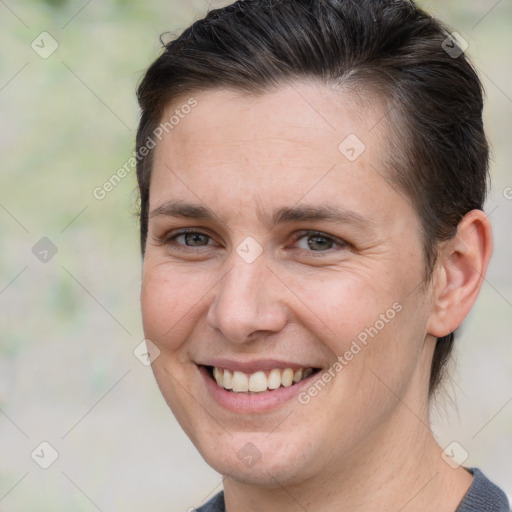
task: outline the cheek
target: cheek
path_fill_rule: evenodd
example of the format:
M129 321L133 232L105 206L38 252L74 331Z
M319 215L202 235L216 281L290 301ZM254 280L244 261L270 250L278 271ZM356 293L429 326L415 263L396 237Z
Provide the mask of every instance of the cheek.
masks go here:
M309 279L305 280L295 279L296 295L301 298L302 319L310 318L310 327L329 348L339 356L350 348L350 343L362 333L361 338L364 338L365 328L372 326L379 319L379 315L385 312L393 306L395 294L390 293L390 283L381 282L377 292L376 287L369 284L376 281L372 276L345 270L322 280Z
M162 350L176 350L186 338L196 322L201 310L205 293L210 288L206 287L203 279L192 271L166 267L165 265L153 265L145 263L144 267L141 294L141 307L143 324L145 336L153 341Z
M338 364L331 371L338 377L334 381L352 395L364 401L376 399L382 393L389 394L379 377L393 389L398 391L414 370L421 356L421 348L425 333L425 308L417 293L412 293L407 279L398 271L393 273L389 272L377 273L373 276L356 272L346 272L330 278L327 282L297 280L297 295L303 299L301 320L332 353L334 363L337 358ZM344 398L345 393L339 395Z
M344 339L343 346L338 344L341 353L342 377L340 381L350 396L357 396L361 403L361 411L385 411L396 405L398 399L406 395L411 384L416 379L423 380L429 371L423 356L423 348L426 331L425 306L419 297L408 297L391 303L384 301L372 311L370 315L354 317L350 334Z

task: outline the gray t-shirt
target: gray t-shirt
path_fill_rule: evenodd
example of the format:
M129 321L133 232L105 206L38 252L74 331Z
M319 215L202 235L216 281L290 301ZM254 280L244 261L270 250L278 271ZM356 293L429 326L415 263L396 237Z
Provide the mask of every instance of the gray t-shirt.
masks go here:
M510 512L508 501L504 492L489 480L485 476L479 469L475 468L467 468L474 476L473 483L455 512ZM226 512L223 492L220 492L204 505L198 508L196 512Z

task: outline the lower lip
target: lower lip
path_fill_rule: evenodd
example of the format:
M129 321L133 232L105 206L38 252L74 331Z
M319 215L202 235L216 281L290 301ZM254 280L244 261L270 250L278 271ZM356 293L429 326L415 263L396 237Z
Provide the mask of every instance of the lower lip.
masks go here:
M199 370L205 381L206 387L213 398L218 404L227 409L239 413L259 413L269 411L297 397L301 390L309 385L309 380L316 375L316 373L298 383L288 387L281 387L275 390L254 394L238 393L226 390L218 386L216 382L211 378L207 369L203 366L198 366Z

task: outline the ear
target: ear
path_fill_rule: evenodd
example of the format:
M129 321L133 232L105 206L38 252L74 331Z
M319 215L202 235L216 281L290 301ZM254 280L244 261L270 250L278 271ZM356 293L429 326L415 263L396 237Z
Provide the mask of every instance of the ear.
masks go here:
M474 304L482 286L487 268L492 252L492 230L488 217L480 210L471 210L459 223L456 235L444 245L440 251L437 266L436 278L433 293L433 307L427 327L427 332L432 335L438 337L446 336L457 329L469 313Z

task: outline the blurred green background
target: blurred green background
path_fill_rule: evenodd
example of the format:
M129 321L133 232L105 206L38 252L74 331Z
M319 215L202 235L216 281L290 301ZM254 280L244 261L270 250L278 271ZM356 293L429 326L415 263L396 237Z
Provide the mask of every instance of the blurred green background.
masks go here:
M164 32L178 33L208 10L231 2L156 0L151 1L91 0L0 0L0 147L1 151L0 234L0 511L183 511L198 505L219 489L221 478L206 465L180 429L161 397L150 371L132 353L143 339L138 298L141 261L138 246L135 183L133 171L101 201L92 194L132 156L138 113L134 92L143 71L160 52L159 35ZM479 467L512 496L512 243L511 239L512 189L510 139L512 119L512 3L508 0L432 0L419 3L454 27L470 43L467 51L480 71L487 93L486 124L493 147L493 188L486 208L495 229L495 253L479 302L463 328L447 393L436 408L434 429L443 447L456 439L470 453L466 465ZM59 454L55 462L46 470L38 466L51 461L52 450L39 444L46 440Z

